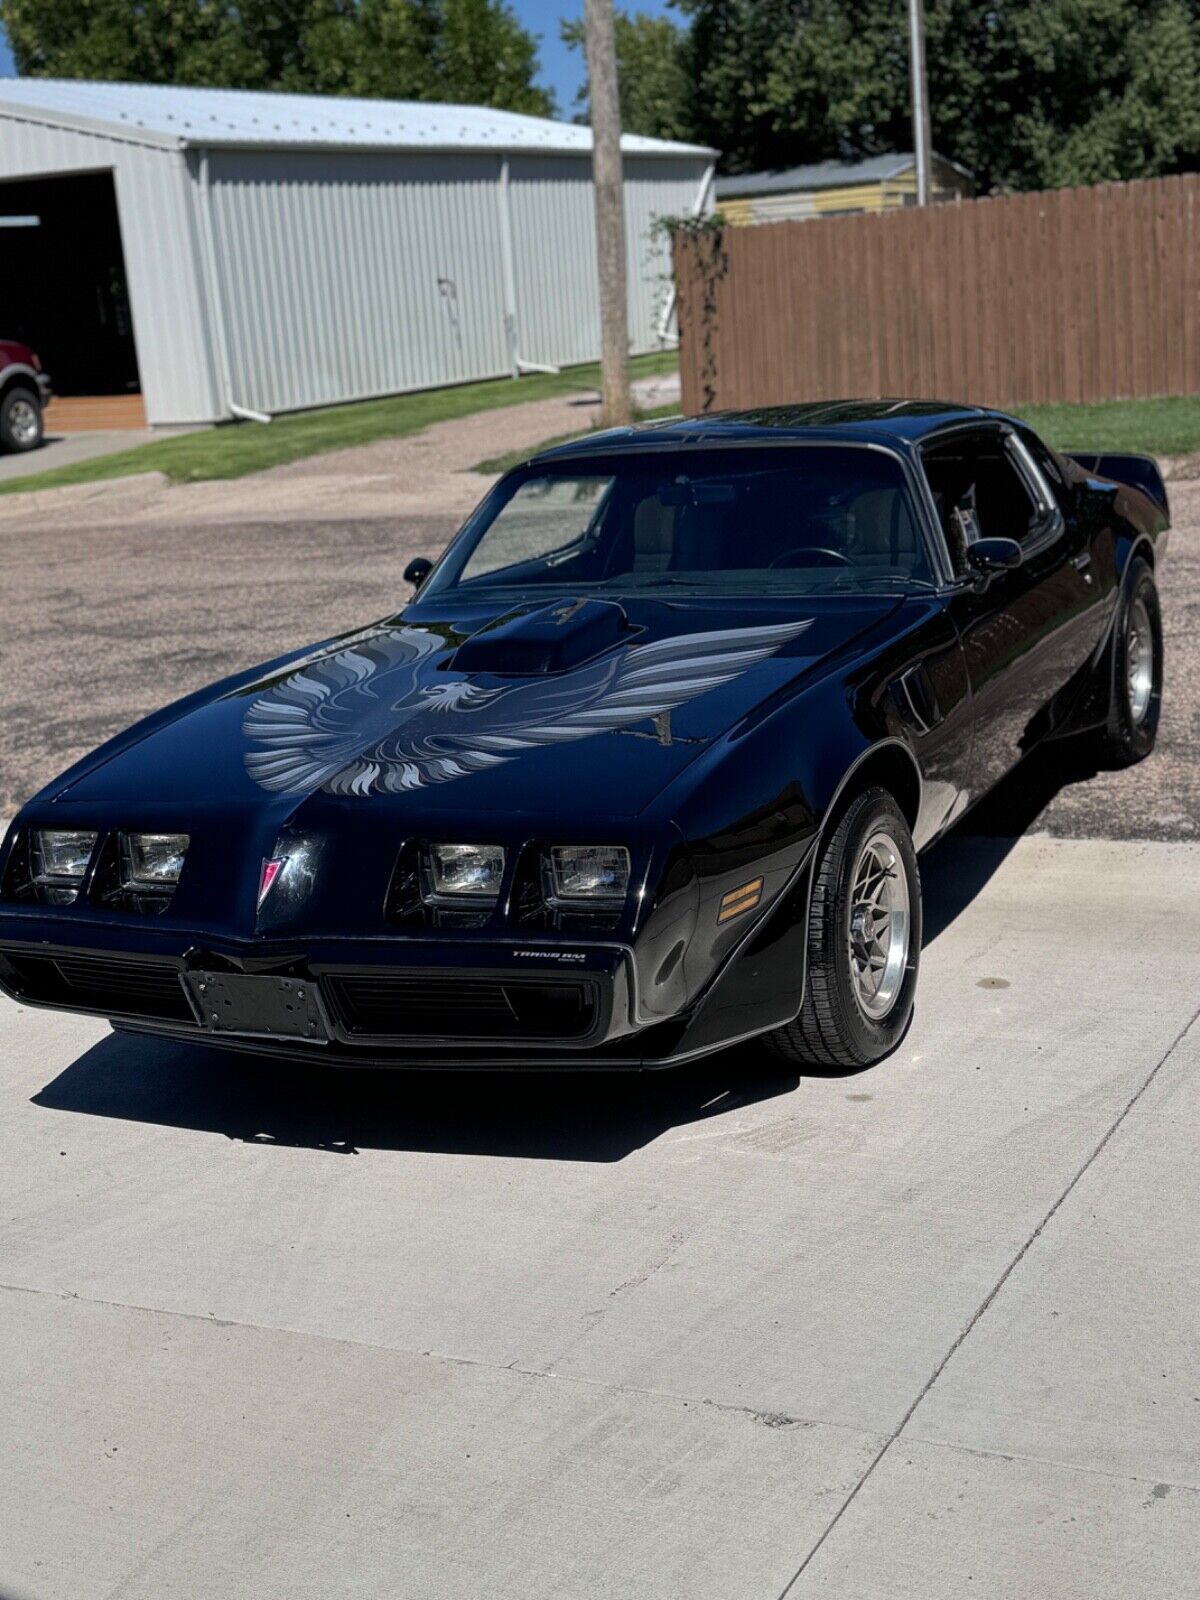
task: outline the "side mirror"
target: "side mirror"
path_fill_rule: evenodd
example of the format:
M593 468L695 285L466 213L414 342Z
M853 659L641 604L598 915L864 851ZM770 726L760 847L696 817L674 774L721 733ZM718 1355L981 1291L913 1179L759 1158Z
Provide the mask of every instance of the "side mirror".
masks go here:
M410 560L403 573L404 581L410 583L414 588L419 589L431 571L433 564L431 560L420 555Z
M982 577L990 577L1000 572L1020 567L1023 560L1023 550L1016 540L1003 537L984 537L966 546L966 560L973 572Z

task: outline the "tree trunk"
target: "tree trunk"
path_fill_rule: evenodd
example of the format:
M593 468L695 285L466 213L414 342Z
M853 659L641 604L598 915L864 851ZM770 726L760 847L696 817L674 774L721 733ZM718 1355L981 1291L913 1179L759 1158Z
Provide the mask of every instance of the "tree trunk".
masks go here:
M629 369L625 226L620 138L620 111L612 0L585 0L584 15L591 125L593 134L593 168L601 322L601 358L603 417L606 426L619 426L632 420Z

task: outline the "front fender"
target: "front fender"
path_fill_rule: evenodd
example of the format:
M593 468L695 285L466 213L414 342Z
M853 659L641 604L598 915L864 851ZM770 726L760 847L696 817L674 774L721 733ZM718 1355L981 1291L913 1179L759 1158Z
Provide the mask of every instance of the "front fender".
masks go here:
M786 878L757 917L729 946L722 959L714 963L709 980L698 999L678 1048L679 1052L700 1052L786 1024L795 1019L803 1002L807 964L807 938L813 866L819 858L825 837L841 811L843 798L879 773L880 779L900 761L910 766L919 791L922 781L920 767L907 741L890 735L865 746L838 777L812 826L807 831ZM706 903L713 914L721 899L709 896Z

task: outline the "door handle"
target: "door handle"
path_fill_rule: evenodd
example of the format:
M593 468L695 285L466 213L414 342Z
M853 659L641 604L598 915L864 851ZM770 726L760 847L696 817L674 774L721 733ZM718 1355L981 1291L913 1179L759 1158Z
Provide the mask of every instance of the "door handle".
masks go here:
M1091 565L1092 557L1090 550L1086 550L1072 558L1072 564L1078 571L1084 571Z

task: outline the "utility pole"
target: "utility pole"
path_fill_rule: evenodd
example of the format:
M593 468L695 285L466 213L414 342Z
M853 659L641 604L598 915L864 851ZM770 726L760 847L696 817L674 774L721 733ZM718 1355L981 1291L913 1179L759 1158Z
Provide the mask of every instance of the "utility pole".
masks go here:
M620 136L620 111L612 0L584 0L585 49L588 77L591 127L593 136L593 169L601 323L601 361L603 417L606 426L618 426L632 421L629 375L625 224Z
M931 153L930 122L925 59L925 40L923 0L909 0L911 95L911 108L917 179L917 203L921 206L928 205L931 173Z

